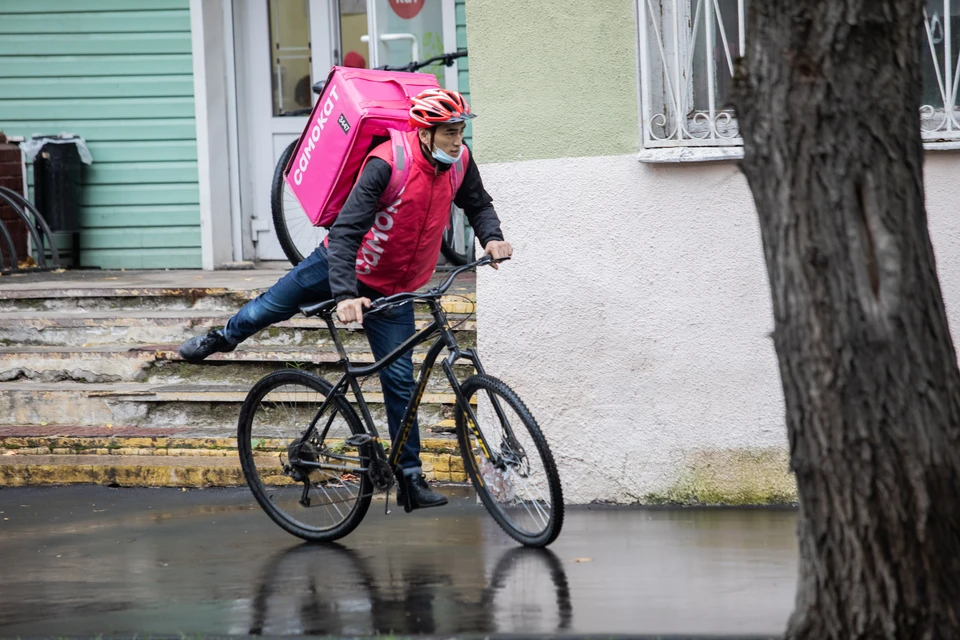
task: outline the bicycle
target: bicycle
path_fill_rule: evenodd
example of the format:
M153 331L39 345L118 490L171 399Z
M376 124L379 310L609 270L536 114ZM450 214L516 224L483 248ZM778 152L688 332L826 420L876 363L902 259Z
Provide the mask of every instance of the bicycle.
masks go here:
M285 148L276 165L271 184L271 213L278 242L289 261L296 266L322 242L327 233L326 228L313 226L288 186L283 174L299 141L295 139ZM475 259L475 235L463 211L453 204L449 224L443 235L441 252L452 265L462 265ZM454 60L467 56L467 50L445 54L420 62L415 61L406 65L394 67L382 66L377 69L392 71L413 72L436 63L451 67ZM280 113L281 116L298 116L309 115L312 111L312 107ZM311 86L316 95L321 95L326 81L321 80Z
M487 374L475 349L460 349L440 301L460 273L495 261L488 256L457 268L438 286L421 293L400 293L375 300L365 315L376 314L404 304L426 303L433 321L382 359L367 366L352 364L334 321L335 300L302 306L302 313L324 319L340 358L343 373L336 383L301 370L284 370L269 374L254 385L242 406L238 427L238 447L245 479L259 505L283 530L308 541L334 541L351 533L363 519L375 492L385 492L389 510L389 494L399 474L398 459L411 430L434 365L444 348L449 352L441 364L454 395L457 440L464 467L484 506L506 533L525 546L544 547L556 539L562 527L564 511L560 479L550 449L533 416L516 393L503 382ZM436 339L424 358L415 391L388 456L358 381L382 370L407 352L437 335ZM454 364L465 359L477 372L460 384L454 372ZM360 416L347 399L348 389L353 394Z

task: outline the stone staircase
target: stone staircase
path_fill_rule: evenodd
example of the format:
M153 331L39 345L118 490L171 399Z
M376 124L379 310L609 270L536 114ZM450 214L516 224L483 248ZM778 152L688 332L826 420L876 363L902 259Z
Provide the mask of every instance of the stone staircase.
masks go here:
M0 284L0 486L86 482L131 485L205 486L242 483L236 451L236 421L246 393L256 381L271 371L293 367L336 380L339 360L323 322L298 316L261 332L230 353L214 355L201 365L183 362L175 348L185 339L223 325L229 316L282 275L283 271L241 271L237 272L75 272L6 278ZM453 395L439 367L435 369L419 411L427 475L437 480L465 481L453 431ZM475 345L473 274L461 276L444 303L462 346ZM352 327L340 333L354 361L373 362L362 328ZM378 379L365 382L363 390L382 435L387 431ZM425 307L416 309L418 326L425 326L430 319ZM421 361L429 345L419 346L414 354L415 363ZM464 377L472 372L466 366L460 372Z

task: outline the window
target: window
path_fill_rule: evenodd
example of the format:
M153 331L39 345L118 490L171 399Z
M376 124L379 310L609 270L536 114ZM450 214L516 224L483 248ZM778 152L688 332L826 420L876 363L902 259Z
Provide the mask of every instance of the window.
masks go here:
M309 0L268 0L273 103L273 116L283 116L294 110L306 108L312 106L311 75L310 71L311 57L309 26Z
M957 109L957 97L960 75L960 0L925 0L924 17L926 37L923 63L924 81L923 105L921 109L921 127L924 139L931 141L960 140L960 116Z
M643 146L648 149L703 147L737 147L742 145L734 112L727 101L736 59L745 48L745 20L750 0L638 0ZM925 0L924 16L927 34L924 55L924 91L921 124L924 139L929 142L960 141L960 114L957 110L957 94L960 83L960 0Z

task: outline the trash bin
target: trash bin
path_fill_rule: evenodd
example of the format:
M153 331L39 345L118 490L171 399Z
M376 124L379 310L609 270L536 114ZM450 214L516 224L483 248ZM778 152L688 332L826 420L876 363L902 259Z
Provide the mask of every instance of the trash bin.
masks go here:
M68 258L63 254L69 252L69 263L76 267L80 267L80 211L82 195L82 164L89 164L93 161L82 137L70 134L61 134L56 136L35 136L21 145L27 155L33 162L34 179L33 196L34 203L53 233L53 239L61 253L61 259Z

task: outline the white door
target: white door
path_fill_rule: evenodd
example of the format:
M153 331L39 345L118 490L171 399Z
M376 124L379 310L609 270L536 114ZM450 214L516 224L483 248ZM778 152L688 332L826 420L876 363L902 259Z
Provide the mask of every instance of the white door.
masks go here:
M241 0L233 3L235 13L238 107L241 162L241 197L245 235L253 242L256 260L287 260L276 236L271 211L271 182L278 159L288 144L300 135L309 118L288 113L311 106L316 99L310 89L314 82L324 79L334 64L367 68L384 65L400 65L456 50L455 0ZM456 88L457 69L432 66L422 71L436 74L442 85ZM309 227L305 217L303 226L288 229L299 237L309 234L309 241L298 245L319 242L323 234Z
M238 107L241 160L241 198L245 231L255 248L255 258L261 260L286 260L275 233L271 212L271 181L277 161L287 145L298 137L308 121L308 115L289 115L295 111L311 107L315 99L311 91L312 82L325 77L335 60L336 44L339 40L336 29L336 0L244 0L234 3L237 37L236 42Z

